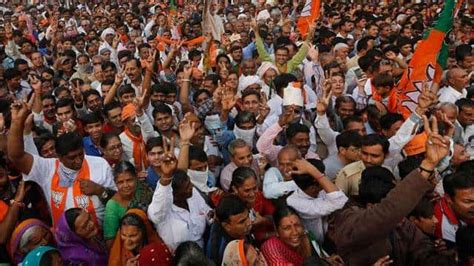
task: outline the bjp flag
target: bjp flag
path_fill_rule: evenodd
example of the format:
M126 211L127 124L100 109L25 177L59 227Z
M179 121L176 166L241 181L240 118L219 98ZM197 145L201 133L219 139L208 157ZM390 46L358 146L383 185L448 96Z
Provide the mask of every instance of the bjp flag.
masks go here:
M430 88L433 82L440 83L443 68L446 66L448 55L448 49L444 41L446 34L451 30L453 23L454 0L446 0L444 7L437 20L434 24L432 29L427 32L422 40L418 44L408 67L405 71L397 87L398 95L398 112L403 114L406 119L416 109L418 102L418 98L421 93L423 83L426 83Z
M302 10L299 18L297 22L297 26L302 36L304 37L308 34L309 26L310 24L315 22L315 21L319 16L320 14L321 0L306 0L305 4Z

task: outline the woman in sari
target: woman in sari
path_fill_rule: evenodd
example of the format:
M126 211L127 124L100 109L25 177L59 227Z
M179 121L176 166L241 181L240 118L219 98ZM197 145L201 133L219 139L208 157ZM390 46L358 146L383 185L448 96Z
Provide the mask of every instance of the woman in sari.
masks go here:
M319 246L313 233L305 231L304 227L296 211L290 207L285 206L276 210L273 216L277 232L278 237L272 237L265 242L261 247L262 252L266 259L269 266L291 266L314 265L344 265L340 256L333 256L329 257L327 253Z
M10 243L10 255L15 265L21 263L23 260L25 255L29 253L32 250L39 246L48 245L55 245L53 235L50 229L46 224L41 221L37 219L27 219L16 226L11 238Z
M54 233L56 240L58 249L66 265L78 265L99 266L106 265L108 256L104 241L97 222L93 216L84 210L79 208L71 208L62 214L54 229Z
M265 199L262 192L258 191L256 175L252 169L248 167L239 167L232 173L232 180L230 186L230 190L246 203L249 210L249 214L253 224L252 231L258 243L261 243L274 234L274 226L271 217L274 213L275 209L271 201Z
M258 249L247 243L243 240L233 240L226 246L223 257L222 266L246 266L250 265L255 266L264 266L268 265L264 257Z
M123 161L115 166L114 171L115 184L116 184L118 191L107 203L105 208L104 223L103 225L104 229L104 238L106 239L108 248L112 247L113 242L119 228L120 219L124 216L127 210L131 208L138 208L143 210L146 212L148 206L151 202L153 194L151 190L144 181L138 179L134 166L130 162Z
M146 254L146 251L151 248L148 245L154 244L153 248L157 253L167 255L162 257L157 261L151 265L172 265L171 253L163 242L159 237L147 217L146 213L140 209L129 209L120 222L120 229L113 243L110 254L108 266L116 266L135 265L141 258L141 254ZM145 246L147 249L143 250Z
M28 253L24 260L22 264L24 266L39 266L43 265L54 266L62 266L63 262L59 251L55 248L48 246L39 246Z

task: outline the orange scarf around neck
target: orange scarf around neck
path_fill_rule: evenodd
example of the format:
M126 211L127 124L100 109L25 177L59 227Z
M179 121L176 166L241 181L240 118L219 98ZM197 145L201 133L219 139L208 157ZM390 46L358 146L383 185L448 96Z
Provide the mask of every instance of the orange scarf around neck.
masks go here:
M133 143L133 156L135 167L138 173L139 172L144 170L148 167L148 163L145 148L143 137L141 134L138 137L134 135L133 134L127 127L124 131L126 135Z

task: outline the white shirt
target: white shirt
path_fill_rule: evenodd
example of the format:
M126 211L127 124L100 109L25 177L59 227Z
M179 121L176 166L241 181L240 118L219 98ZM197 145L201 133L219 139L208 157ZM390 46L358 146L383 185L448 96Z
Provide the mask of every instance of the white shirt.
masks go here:
M160 236L168 247L174 251L180 243L187 241L194 241L202 247L204 246L203 236L206 226L207 216L211 209L199 193L197 189L193 188L192 196L187 200L189 211L173 204L173 193L171 185L165 186L158 183L151 203L148 208L148 216L155 225Z
M311 231L316 234L316 238L320 244L324 241L324 236L327 230L327 223L324 219L324 217L343 207L348 200L347 196L342 191L338 191L327 193L322 190L316 199L308 195L298 188L294 193L287 198L287 204L295 209L299 214L306 229Z
M44 158L34 155L33 155L33 164L30 173L24 176L24 181L34 181L41 187L45 195L46 200L51 211L51 184L54 173L56 169L56 159ZM117 190L115 184L111 168L105 159L101 157L88 156L86 155L84 159L87 161L90 173L90 180L106 188ZM96 215L100 223L102 223L105 211L105 207L97 196L92 196L91 199L95 209ZM65 210L76 207L73 198L73 188L72 186L68 188ZM61 180L61 171L58 171Z
M289 193L296 190L298 188L296 184L293 180L289 181L284 181L283 177L281 173L278 168L274 167L268 169L264 176L263 185L263 193L265 198L270 199L276 199Z
M466 97L467 93L466 89L463 89L462 92L460 92L454 89L453 87L449 86L447 87L443 87L443 88L439 90L438 95L439 102L449 102L454 103L458 100L464 97Z

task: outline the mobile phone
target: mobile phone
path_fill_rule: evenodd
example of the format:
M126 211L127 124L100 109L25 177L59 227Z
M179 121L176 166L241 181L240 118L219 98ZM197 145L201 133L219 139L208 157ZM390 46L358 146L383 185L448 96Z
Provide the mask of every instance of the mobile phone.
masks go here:
M359 80L363 79L364 75L364 74L361 68L357 68L354 70L357 80Z

